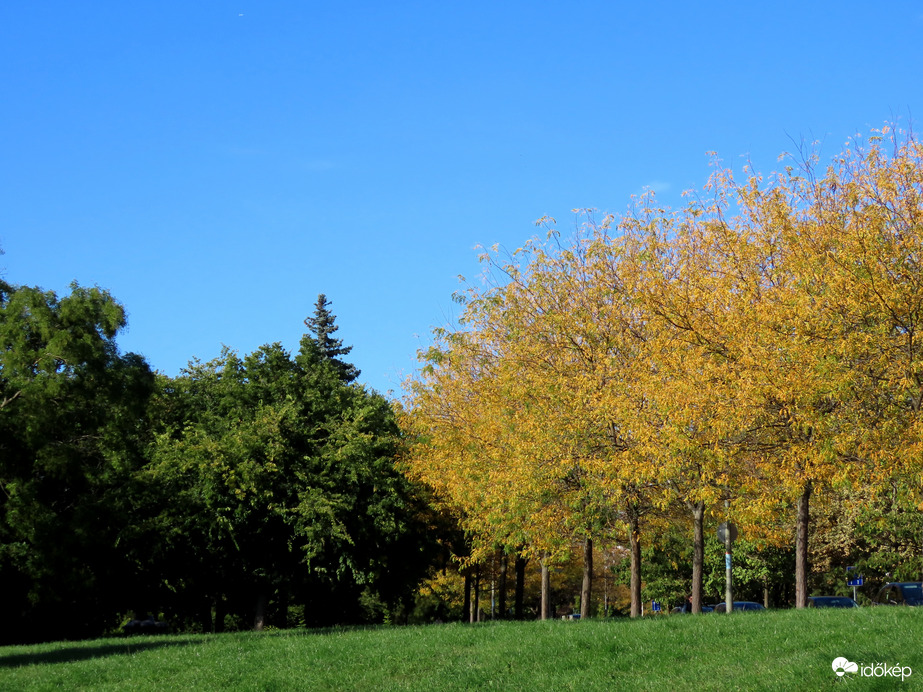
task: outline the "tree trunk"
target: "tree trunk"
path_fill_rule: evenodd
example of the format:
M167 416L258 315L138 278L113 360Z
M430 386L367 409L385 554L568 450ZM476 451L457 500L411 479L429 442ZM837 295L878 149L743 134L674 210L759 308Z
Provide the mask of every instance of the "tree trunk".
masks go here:
M630 617L635 618L640 617L642 613L641 588L641 553L640 530L640 512L636 503L630 503L628 508L630 551L630 592L631 596Z
M733 557L733 546L732 533L730 529L732 525L731 522L727 522L727 530L725 536L725 613L730 614L734 612ZM726 499L725 503L726 511L729 510L730 501Z
M518 620L522 620L524 616L524 587L525 573L527 560L517 554L515 561L515 576L516 578L514 600L514 617Z
M278 616L276 624L279 627L288 629L289 625L289 596L287 588L283 587L279 589L278 598Z
M261 589L257 595L255 607L254 623L253 627L254 631L262 631L264 628L266 619L267 595L265 591Z
M475 572L474 579L473 596L471 617L470 621L473 623L476 622L480 622L480 605L479 601L480 595L480 565L478 565Z
M207 634L213 632L212 604L210 599L204 599L201 605L200 614L200 622L203 633Z
M581 603L580 614L582 620L591 617L591 610L590 612L593 574L593 544L592 539L586 538L584 544L584 558L583 581L581 593Z
M499 574L499 581L498 588L499 592L498 607L500 619L506 619L507 613L507 579L508 557L505 551L501 551Z
M547 551L542 555L541 566L541 619L545 620L549 618L551 613L550 594L550 575L547 562L548 556Z
M466 569L464 575L464 594L463 617L463 621L467 619L471 623L471 615L472 611L471 606L471 593L472 581L470 571Z
M795 601L796 608L807 608L809 567L808 562L809 512L809 503L812 490L812 484L807 482L797 504L795 575L796 588Z
M226 602L223 596L217 596L215 603L215 620L214 631L217 633L222 633L225 629L225 623L227 612Z
M694 544L691 601L692 613L702 613L702 599L704 568L704 550L705 546L704 531L704 515L705 503L700 500L693 505L694 533Z

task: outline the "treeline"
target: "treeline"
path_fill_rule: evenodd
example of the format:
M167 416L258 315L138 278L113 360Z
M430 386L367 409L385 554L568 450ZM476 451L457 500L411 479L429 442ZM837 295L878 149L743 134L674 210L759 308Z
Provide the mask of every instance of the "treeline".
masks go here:
M735 575L746 596L803 606L811 590L841 590L849 564L872 580L919 578L923 564L923 357L923 144L886 128L845 151L824 171L810 155L766 179L748 170L742 183L718 166L704 191L677 212L660 208L649 194L626 216L592 219L566 239L547 218L548 236L511 253L484 252L486 285L457 296L463 310L458 327L439 331L401 405L358 385L326 298L320 295L296 354L272 343L242 357L228 349L210 362L194 361L175 379L153 372L141 356L120 353L115 338L125 324L124 308L105 290L74 285L67 296L0 281L0 582L7 606L1 642L84 637L115 631L126 618L150 613L182 631L399 621L408 617L477 619L479 610L520 617L579 608L583 616L622 610L638 616L646 599L672 602L690 594L694 611L720 595L723 552L713 535L716 524L731 521L740 528ZM573 571L573 559L583 563L579 595L551 581ZM602 572L614 580L595 592L592 580ZM535 565L541 565L539 591L532 588Z
M882 579L919 578L923 565L921 409L923 398L923 144L885 127L864 142L855 141L823 171L810 153L766 178L747 168L742 183L719 164L705 189L677 212L658 207L652 194L642 197L629 215L587 221L571 238L562 237L548 218L549 235L505 256L496 248L484 254L485 284L457 296L463 308L458 327L439 330L404 403L401 422L414 441L404 460L407 473L431 486L476 543L469 563L490 561L497 552L541 559L548 590L548 570L578 552L586 556L582 603L590 604L593 542L624 547L633 617L641 613L643 583L650 598L690 593L694 611L716 590L706 582L706 542L719 522L733 521L745 539L747 590L760 590L803 607L812 588L844 588L847 564Z
M333 335L337 329L326 298L320 295L297 353L291 355L276 342L242 358L228 350L207 364L195 360L175 379L153 372L139 355L119 353L115 337L125 323L124 309L107 291L74 285L68 296L0 282L0 588L4 596L3 642L84 637L115 631L129 616L165 618L175 631L220 631L224 628L376 622L406 615L419 580L432 560L435 545L431 513L406 478L393 468L400 436L389 401L354 382L359 371L341 358L351 350Z

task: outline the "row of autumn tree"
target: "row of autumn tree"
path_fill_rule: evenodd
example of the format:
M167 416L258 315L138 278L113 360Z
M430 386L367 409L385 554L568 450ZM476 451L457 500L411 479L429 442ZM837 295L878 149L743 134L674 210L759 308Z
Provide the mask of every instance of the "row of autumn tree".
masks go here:
M643 545L660 546L682 534L691 545L691 573L686 576L694 612L702 606L706 526L731 519L755 548L771 553L779 546L794 545L795 606L805 607L810 588L810 541L825 545L824 568L863 562L879 571L919 578L921 562L923 345L923 144L885 127L863 142L856 139L825 170L809 152L766 179L747 167L743 182L718 165L704 191L676 212L657 207L653 194L643 197L629 215L587 222L564 239L547 218L548 236L511 253L484 252L485 283L457 296L462 309L458 327L439 330L403 405L400 421L413 442L404 461L406 473L432 487L443 506L455 514L475 544L469 562L488 561L497 551L540 559L545 572L580 546L591 563L594 541L628 546L632 616L641 613ZM909 527L911 534L883 565L875 553ZM583 603L589 605L591 564L587 564Z
M476 605L478 584L504 580L508 558L516 577L515 612L521 614L526 560L542 565L542 614L550 610L550 573L576 551L586 564L580 607L590 615L594 553L627 557L631 615L641 613L642 581L657 599L690 592L696 610L719 572L705 529L729 518L742 529L749 582L768 584L788 562L785 546L794 544L798 606L820 571L856 563L883 575L918 577L923 562L920 321L923 316L923 147L911 137L883 131L846 151L823 173L810 158L765 180L749 172L743 184L718 168L701 198L676 213L661 209L647 196L632 215L589 223L566 240L555 231L508 256L485 252L487 286L458 297L464 308L459 329L441 330L400 406L357 384L325 298L321 296L296 354L272 343L242 358L229 350L208 364L195 361L175 379L153 372L139 355L119 353L115 337L125 323L124 309L105 290L74 286L68 296L0 282L0 581L7 605L3 641L89 636L114 629L129 612L165 612L174 627L188 629L374 621L408 608L421 576L450 550L461 560ZM448 530L443 510L455 517L469 540L464 542ZM420 480L435 492L435 507L420 497ZM676 577L689 554L690 574Z
M0 282L0 590L4 597L3 642L92 636L116 629L130 614L165 614L175 629L210 631L224 627L376 621L408 602L435 549L426 506L394 466L400 436L389 401L354 382L358 371L340 358L350 351L333 334L337 328L324 296L320 296L296 355L273 343L243 358L228 350L208 363L194 361L175 379L152 371L139 355L119 353L114 339L125 323L124 309L104 290L73 285L69 296Z

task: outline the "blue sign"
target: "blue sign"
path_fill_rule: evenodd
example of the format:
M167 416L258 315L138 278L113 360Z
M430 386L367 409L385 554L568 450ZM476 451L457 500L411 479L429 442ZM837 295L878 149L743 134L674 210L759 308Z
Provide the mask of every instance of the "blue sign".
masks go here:
M652 611L655 612L661 612L661 605L660 603L656 601L652 601Z
M864 580L862 576L860 576L852 579L848 580L847 585L850 586L863 586Z

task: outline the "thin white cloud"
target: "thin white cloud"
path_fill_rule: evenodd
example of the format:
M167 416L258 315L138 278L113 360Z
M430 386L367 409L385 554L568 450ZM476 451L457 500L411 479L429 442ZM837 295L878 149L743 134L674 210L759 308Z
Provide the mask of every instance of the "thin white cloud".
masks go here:
M672 188L672 183L661 181L652 181L642 185L642 191L652 191L656 194L664 193L668 191Z

